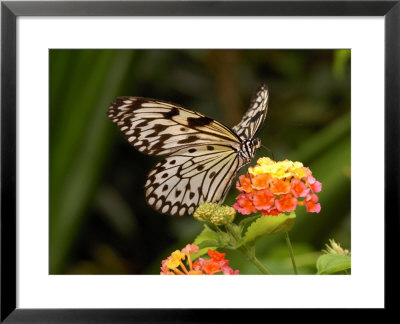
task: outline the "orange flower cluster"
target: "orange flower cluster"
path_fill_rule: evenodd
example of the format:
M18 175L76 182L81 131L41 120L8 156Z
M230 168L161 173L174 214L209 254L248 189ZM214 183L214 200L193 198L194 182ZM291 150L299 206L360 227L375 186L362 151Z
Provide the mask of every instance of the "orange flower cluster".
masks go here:
M188 244L182 251L177 250L170 255L167 259L163 260L160 275L211 275L221 273L224 275L235 275L239 274L239 270L234 271L233 269L228 266L229 260L225 259L226 254L216 251L208 250L209 260L207 260L200 258L192 263L190 254L199 252L199 247L193 244ZM189 270L182 262L187 256Z
M298 162L293 162L288 160L276 162L268 158L260 158L254 168L250 167L246 176L241 175L238 182L236 184L236 188L242 192L236 197L237 202L232 206L240 213L246 215L260 211L264 215L274 215L295 210L297 206L305 206L307 211L319 213L322 207L318 201L318 197L315 193L321 192L322 184L314 178L309 168L304 167L302 163Z

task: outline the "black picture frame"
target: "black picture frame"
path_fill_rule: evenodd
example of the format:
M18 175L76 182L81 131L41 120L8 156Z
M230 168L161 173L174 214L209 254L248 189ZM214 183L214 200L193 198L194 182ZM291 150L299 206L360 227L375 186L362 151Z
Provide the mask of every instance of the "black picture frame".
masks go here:
M385 24L385 185L385 262L397 255L396 246L389 244L389 240L399 234L399 158L400 152L399 139L400 115L400 0L390 1L290 1L103 1L99 2L95 1L2 1L1 6L1 322L10 323L25 323L36 322L40 323L133 322L215 322L235 317L238 310L216 310L211 317L209 312L196 310L112 309L16 309L16 164L17 160L16 155L16 42L17 38L16 19L20 16L384 16ZM391 307L390 291L396 285L387 283L394 282L394 274L386 262L385 270L385 309ZM370 154L374 154L372 146Z

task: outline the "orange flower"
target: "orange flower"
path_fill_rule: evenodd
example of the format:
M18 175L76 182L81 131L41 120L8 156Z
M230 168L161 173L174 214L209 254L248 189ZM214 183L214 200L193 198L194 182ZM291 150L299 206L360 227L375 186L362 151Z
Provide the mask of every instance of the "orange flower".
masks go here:
M283 179L272 178L270 182L270 188L271 192L275 195L285 194L289 193L291 189L291 185L290 182Z
M269 174L259 174L257 175L251 179L251 184L252 188L260 190L268 187L268 181L269 181L271 177L270 178ZM251 192L251 189L250 191L247 192Z
M294 211L299 206L305 206L307 211L319 213L322 206L318 203L318 198L315 193L321 192L322 184L313 177L311 170L299 162L294 162L287 160L276 162L268 158L260 158L255 167L249 167L248 172L245 176L240 176L240 181L236 186L242 193L237 196L237 202L232 206L240 213L246 215L260 211L264 215L277 215L281 213Z
M210 260L204 261L202 265L202 268L205 273L206 274L211 275L216 273L220 271L222 271L221 270L218 263L211 259Z
M208 251L208 255L211 256L209 257L215 261L220 261L224 260L224 259L226 255L225 253L221 253L217 251L214 251L210 249Z
M239 175L239 180L237 181L236 186L240 191L245 192L251 192L252 190L252 186L250 178L245 177L247 176L242 175L240 177Z
M297 199L291 195L289 194L288 194L279 199L276 199L275 201L275 205L278 211L283 212L290 212L296 209L297 203Z
M257 210L270 210L274 205L274 201L275 197L274 196L268 189L263 189L265 190L260 190L255 193L254 192L253 203Z

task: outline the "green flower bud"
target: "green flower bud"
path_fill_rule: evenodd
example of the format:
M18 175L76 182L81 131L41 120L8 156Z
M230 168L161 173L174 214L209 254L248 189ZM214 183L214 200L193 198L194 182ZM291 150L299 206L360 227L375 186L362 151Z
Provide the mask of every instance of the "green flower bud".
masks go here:
M229 206L220 206L214 211L209 219L210 222L215 225L226 225L232 223L235 217L236 212L235 209Z
M196 210L193 215L193 217L200 221L202 221L204 222L209 220L212 214L219 206L218 204L212 203L200 203L200 204Z

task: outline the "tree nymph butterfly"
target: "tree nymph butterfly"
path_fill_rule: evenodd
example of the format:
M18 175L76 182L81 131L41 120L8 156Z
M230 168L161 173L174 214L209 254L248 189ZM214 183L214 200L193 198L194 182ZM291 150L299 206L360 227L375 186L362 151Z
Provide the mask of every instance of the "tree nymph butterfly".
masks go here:
M261 144L260 140L254 136L262 126L266 117L268 106L268 87L264 84L259 84L251 100L250 107L238 125L230 128L215 120L197 112L192 111L176 104L159 100L139 97L120 97L108 107L108 116L125 135L130 144L142 153L155 156L168 155L165 159L154 166L149 173L145 188L145 194L148 204L156 210L164 214L177 215L192 214L200 202L223 202L239 169L251 162L256 150Z

